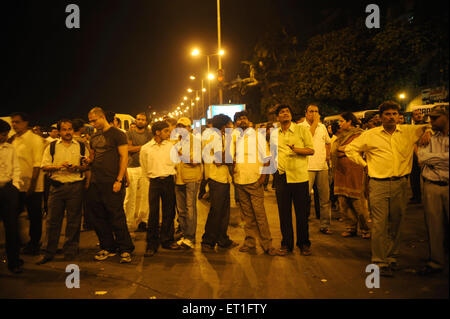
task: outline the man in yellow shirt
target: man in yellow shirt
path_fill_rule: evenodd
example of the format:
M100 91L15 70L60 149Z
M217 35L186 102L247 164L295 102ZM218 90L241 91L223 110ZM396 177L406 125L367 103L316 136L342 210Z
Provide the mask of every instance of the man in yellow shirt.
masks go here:
M397 257L399 253L400 233L407 201L406 194L408 183L408 176L411 172L412 166L412 158L414 145L424 132L426 125L417 126L407 125L397 125L400 107L396 102L386 101L379 106L379 114L383 125L372 129L363 133L345 148L345 152L348 158L368 169L369 181L369 198L371 211L373 219L372 234L372 262L378 264L381 276L393 276L392 270L397 264ZM362 158L361 153L365 153L366 161Z
M312 135L308 127L292 123L292 113L289 105L279 105L276 112L280 126L278 130L278 170L276 174L277 183L276 192L277 203L279 212L280 224L282 235L280 254L285 254L293 251L294 239L292 220L292 203L295 205L297 240L296 244L300 249L301 253L306 256L311 254L311 244L309 240L308 217L307 205L309 185L308 162L307 156L314 155L314 149Z
M232 120L227 116L223 114L215 115L212 121L213 129L209 128L212 134L204 134L204 137L208 137L212 140L206 144L203 153L203 157L205 165L209 165L208 173L210 192L210 200L211 204L205 227L205 231L202 237L202 252L214 252L215 246L227 249L236 247L238 244L230 239L227 234L230 214L230 187L231 177L227 163L225 163L225 156L223 139L226 128L232 125ZM213 152L213 162L205 160L205 158L208 152Z

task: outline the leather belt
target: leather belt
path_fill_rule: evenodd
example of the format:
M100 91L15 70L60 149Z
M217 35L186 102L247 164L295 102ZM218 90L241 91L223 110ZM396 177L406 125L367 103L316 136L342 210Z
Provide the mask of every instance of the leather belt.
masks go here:
M408 173L407 175L401 176L397 176L386 178L377 178L371 177L369 178L375 180L380 181L396 181L401 179L406 178L410 175Z
M449 184L448 182L442 181L434 181L427 179L423 177L424 181L428 182L432 184L434 184L440 186L448 186Z

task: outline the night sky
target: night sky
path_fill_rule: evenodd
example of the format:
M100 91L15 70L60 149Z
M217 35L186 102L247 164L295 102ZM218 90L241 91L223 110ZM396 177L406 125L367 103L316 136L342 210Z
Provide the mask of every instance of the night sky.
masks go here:
M25 1L16 0L2 5L1 25L4 39L3 75L1 80L2 94L1 117L16 111L29 112L39 124L48 125L63 117L77 117L86 118L90 108L97 106L120 113L129 113L133 115L152 107L151 111L172 110L171 105L179 103L187 87L192 86L188 75L206 73L206 58L194 58L189 54L194 46L206 53L217 52L216 0L167 0L163 1L143 0L65 0ZM310 35L317 31L323 16L329 16L330 12L342 9L340 3L335 1L257 0L221 0L222 45L227 55L222 59L227 81L235 78L240 68L240 62L249 56L256 41L264 32L281 24L289 25L300 37ZM81 13L81 29L69 29L65 28L66 6L71 3L79 5ZM365 17L364 5L360 2L345 2L345 7L359 17ZM217 69L217 57L211 57L212 70Z

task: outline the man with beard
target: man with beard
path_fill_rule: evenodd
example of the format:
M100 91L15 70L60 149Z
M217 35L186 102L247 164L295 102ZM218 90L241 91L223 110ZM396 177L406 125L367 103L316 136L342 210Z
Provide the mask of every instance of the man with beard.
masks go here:
M348 158L358 164L368 169L369 183L369 198L373 222L372 229L372 262L380 266L380 276L393 276L392 270L398 268L397 259L399 254L400 232L405 214L408 177L411 172L412 166L413 147L425 130L426 125L398 125L398 118L401 107L398 103L391 101L385 101L379 107L379 114L383 125L366 131L345 147L345 153ZM362 152L366 155L366 160L361 156Z
M84 172L88 167L87 159L89 152L84 144L73 139L73 126L70 120L64 119L58 122L57 127L61 139L52 142L45 149L41 166L44 171L49 174L49 180L50 186L48 203L49 213L47 245L45 255L37 264L44 264L52 260L57 251L60 234L65 211L67 211L67 221L65 233L66 241L64 245L64 260L72 260L78 253L78 249L80 237L81 217L81 211L85 176Z
M129 159L127 171L129 179L129 185L126 191L126 193L124 205L128 228L130 231L134 230L142 232L146 232L149 212L148 198L149 182L148 178L142 173L141 166L139 158L141 147L152 139L152 134L148 127L148 121L145 113L141 113L136 115L136 129L132 131L127 131Z

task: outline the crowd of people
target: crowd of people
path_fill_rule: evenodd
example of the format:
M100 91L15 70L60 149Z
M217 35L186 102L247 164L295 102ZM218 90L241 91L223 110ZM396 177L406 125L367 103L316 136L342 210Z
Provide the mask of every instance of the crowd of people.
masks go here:
M316 215L320 220L320 232L324 235L332 234L331 217L332 206L337 208L347 227L342 237L360 236L371 241L371 262L379 265L381 275L392 276L398 267L399 246L407 202L407 191L411 182L414 203L423 201L430 253L429 261L419 272L424 275L442 271L446 263L445 232L448 227L448 140L449 123L448 107L438 106L429 113L430 123L425 123L420 113L415 115L413 124L402 124L399 105L391 100L380 104L378 115L364 124L350 112L341 113L338 122L327 127L321 121L318 105L307 105L305 116L294 122L290 105L279 105L276 110L277 122L265 125L265 135L252 124L246 111L236 113L233 119L223 114L215 115L202 133L194 132L189 118L167 119L152 124L150 130L147 115L140 112L129 131L120 130L120 119L96 106L88 114L89 123L96 131L87 130L82 120L61 119L44 140L39 127L29 129L30 119L26 113L12 113L11 120L15 135L7 138L12 126L0 119L0 191L1 215L5 230L8 267L14 274L24 271L20 253L34 255L43 254L37 264L44 264L54 259L57 253L63 220L66 213L65 240L63 250L65 260L74 260L79 252L80 231L93 229L98 237L100 249L93 258L99 262L119 253L121 263L131 263L136 232L147 232L145 258L155 255L159 248L173 250L190 250L196 247L197 200L204 197L208 185L210 206L200 245L203 253L237 247L243 253L254 251L259 243L267 256L286 256L298 247L302 256L312 255L312 246L309 236L309 223L312 191L314 195ZM263 197L271 174L273 179L282 237L280 248L274 248ZM241 246L227 235L230 216L230 190L233 186L244 226L245 239ZM26 208L29 219L29 240L25 245L20 240L18 217ZM43 214L47 212L45 249L41 250ZM295 212L295 236L293 224L292 204Z

